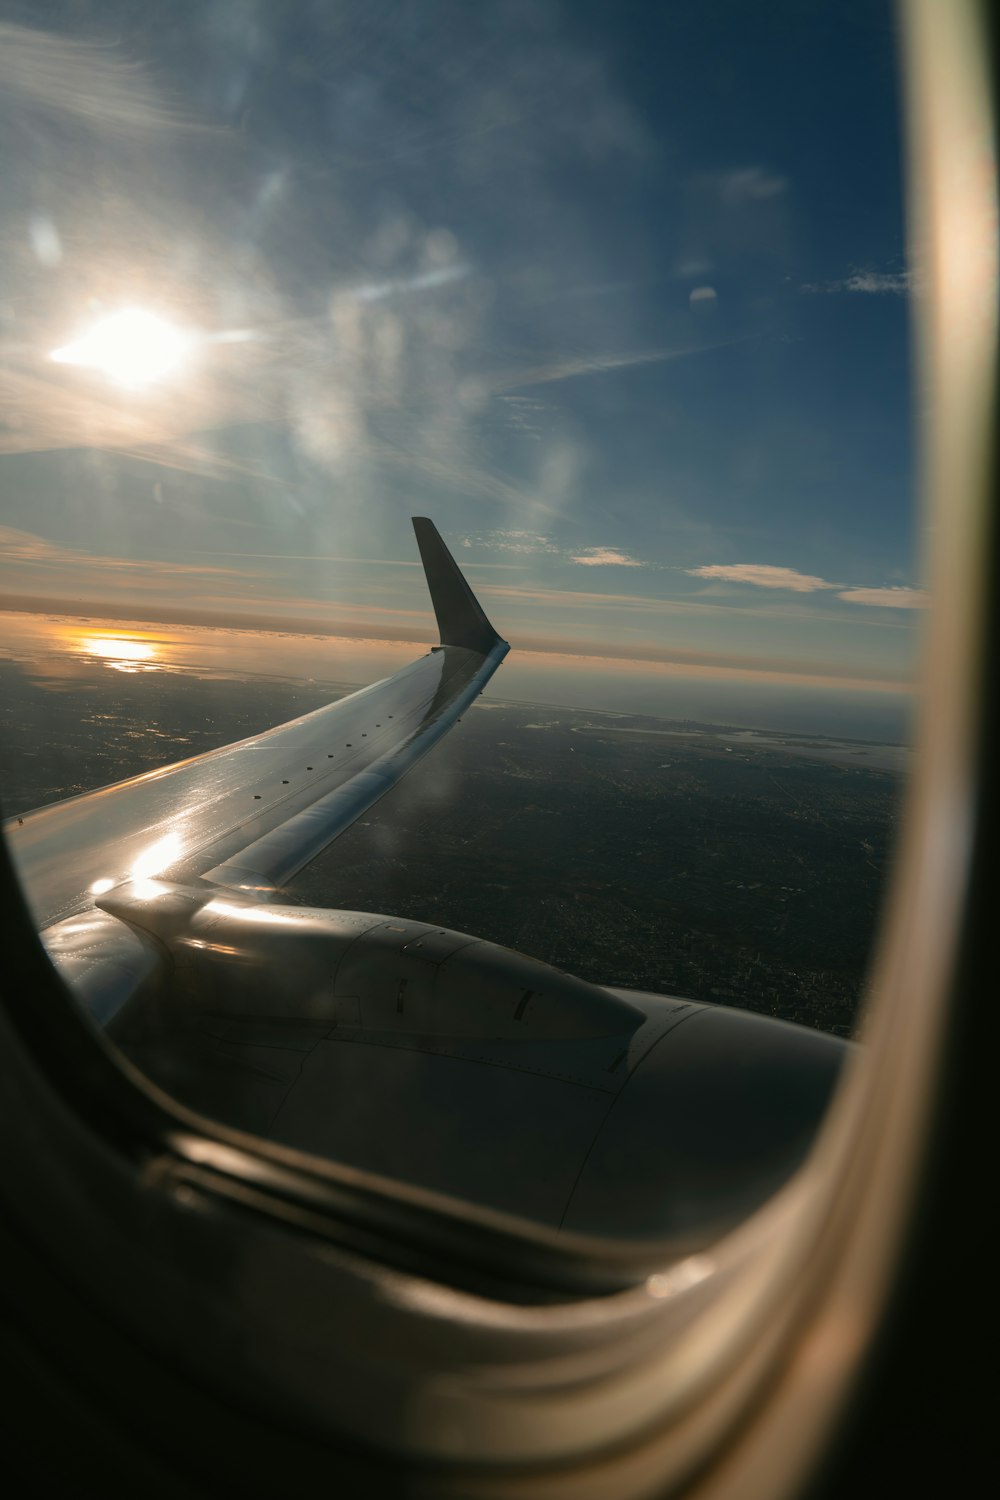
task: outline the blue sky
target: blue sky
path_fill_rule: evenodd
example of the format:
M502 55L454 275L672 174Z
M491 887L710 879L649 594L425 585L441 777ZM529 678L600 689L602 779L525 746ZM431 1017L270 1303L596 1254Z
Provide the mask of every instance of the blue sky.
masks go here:
M7 595L205 614L352 624L378 635L421 634L429 618L407 517L432 514L514 646L896 687L912 678L921 611L895 28L892 10L877 3L560 3L341 5L214 0L209 4L0 5L8 170L0 196L0 357L8 424L0 429L0 584ZM53 364L49 353L123 307L147 309L191 336L188 365L142 390L121 389L100 371Z

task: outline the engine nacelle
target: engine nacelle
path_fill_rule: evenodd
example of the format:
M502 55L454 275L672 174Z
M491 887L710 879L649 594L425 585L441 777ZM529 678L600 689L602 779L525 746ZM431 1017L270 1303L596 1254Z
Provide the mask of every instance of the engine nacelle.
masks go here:
M613 1236L695 1235L733 1223L779 1187L808 1151L849 1048L839 1039L742 1011L659 995L602 989L502 947L436 926L383 915L274 905L210 886L144 881L118 887L98 900L100 909L69 919L42 934L49 953L82 1001L138 1069L189 1108L290 1147L556 1227Z
M99 901L103 911L165 946L173 967L168 985L170 1004L247 1017L284 1017L372 1031L522 1040L594 1038L631 1032L641 1024L644 1013L624 999L527 956L468 935L424 923L383 915L263 903L240 894L147 881L117 888Z

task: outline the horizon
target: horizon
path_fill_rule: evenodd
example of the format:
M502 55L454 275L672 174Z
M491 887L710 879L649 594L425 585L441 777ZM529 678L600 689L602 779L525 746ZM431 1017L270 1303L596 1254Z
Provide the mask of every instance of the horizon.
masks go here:
M487 687L487 700L547 709L626 715L895 746L910 746L916 705L913 685L719 665L513 647L500 675ZM28 669L33 681L58 691L103 671L120 675L155 672L236 680L267 679L353 688L392 673L415 655L413 647L437 642L431 614L422 639L297 630L289 620L272 629L214 619L197 624L90 612L84 614L13 609L0 607L0 658Z

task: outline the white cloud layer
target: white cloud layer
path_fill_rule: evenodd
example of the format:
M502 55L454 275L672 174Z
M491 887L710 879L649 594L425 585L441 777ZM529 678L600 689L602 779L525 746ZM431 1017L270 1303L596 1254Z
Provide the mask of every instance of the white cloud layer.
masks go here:
M585 566L602 566L611 565L627 567L640 567L643 563L618 550L606 547L587 548L579 555L574 556L570 559L573 563Z
M851 589L840 592L838 597L848 602L871 606L905 609L915 609L927 607L928 597L925 591L899 586L892 587Z
M686 570L690 575L709 579L752 584L761 587L786 590L803 593L840 587L814 575L806 575L793 569L779 566L748 564L732 564L728 565L710 565Z

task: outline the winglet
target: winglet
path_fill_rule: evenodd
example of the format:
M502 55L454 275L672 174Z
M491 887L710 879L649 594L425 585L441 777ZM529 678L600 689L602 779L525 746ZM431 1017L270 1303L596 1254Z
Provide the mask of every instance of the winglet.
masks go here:
M439 629L441 645L463 647L485 656L502 640L488 620L467 582L441 538L433 522L427 517L413 517L412 521Z

